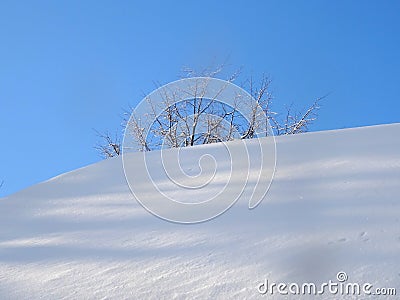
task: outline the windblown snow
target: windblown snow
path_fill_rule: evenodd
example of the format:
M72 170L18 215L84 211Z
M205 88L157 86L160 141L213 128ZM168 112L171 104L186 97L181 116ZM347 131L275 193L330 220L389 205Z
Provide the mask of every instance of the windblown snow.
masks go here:
M376 288L397 288L397 296L380 296L375 299L396 299L400 293L400 124L386 125L277 137L277 164L276 173L268 194L257 208L249 210L245 193L228 212L208 222L190 225L176 224L162 220L150 214L135 200L125 180L121 159L110 159L64 174L0 200L0 299L266 299L296 299L305 297L292 295L282 296L275 290L273 294L261 295L257 288L266 280L270 283L321 283L337 280L337 272L345 272L348 277L347 282L370 283ZM361 296L342 296L326 293L314 299L359 299ZM219 144L203 146L215 150ZM260 142L268 142L270 138L265 138Z

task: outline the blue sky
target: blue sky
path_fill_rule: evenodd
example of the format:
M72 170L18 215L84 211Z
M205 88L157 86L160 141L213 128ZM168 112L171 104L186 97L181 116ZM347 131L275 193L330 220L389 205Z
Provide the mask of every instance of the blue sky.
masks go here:
M183 66L199 68L227 61L230 68L244 67L243 74L259 75L265 73L272 77L275 106L292 103L299 108L305 107L318 97L332 92L323 104L319 119L311 130L323 130L399 122L400 68L400 1L239 1L0 1L0 134L2 141L0 151L0 180L5 180L0 195L6 195L64 172L93 163L101 159L93 148L98 139L92 129L118 131L122 109L139 102L144 94L153 90L155 81L165 83L177 79Z

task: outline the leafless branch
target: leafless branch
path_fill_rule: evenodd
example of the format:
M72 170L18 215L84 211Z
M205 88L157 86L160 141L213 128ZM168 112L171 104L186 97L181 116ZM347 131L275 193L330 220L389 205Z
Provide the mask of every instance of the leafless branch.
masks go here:
M109 158L113 157L118 156L121 154L121 141L117 134L113 137L107 132L103 133L97 132L99 131L95 130L97 134L98 137L101 138L101 142L98 142L96 146L94 147L100 154L102 156L105 158Z

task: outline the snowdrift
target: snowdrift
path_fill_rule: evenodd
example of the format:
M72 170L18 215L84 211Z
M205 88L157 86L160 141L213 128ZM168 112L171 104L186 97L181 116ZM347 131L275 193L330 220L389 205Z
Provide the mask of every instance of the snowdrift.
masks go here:
M296 299L302 296L282 296L275 291L272 295L261 295L257 288L266 280L273 282L297 283L312 282L319 284L336 279L338 272L347 272L347 282L370 283L377 288L396 288L400 290L400 124L378 126L277 137L277 164L276 173L267 197L256 209L249 211L245 194L228 212L210 221L192 225L182 225L164 221L150 214L135 200L126 183L120 159L110 159L61 175L0 200L0 299L254 299ZM321 299L337 299L341 296L326 293L315 297ZM396 296L380 296L379 299L396 299ZM346 296L345 299L357 299L361 296Z

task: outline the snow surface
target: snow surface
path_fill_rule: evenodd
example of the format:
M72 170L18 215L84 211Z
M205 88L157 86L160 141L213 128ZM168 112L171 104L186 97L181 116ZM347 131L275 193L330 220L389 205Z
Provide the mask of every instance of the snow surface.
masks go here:
M277 170L269 192L263 202L254 210L248 210L246 194L227 212L215 219L200 224L184 225L167 222L151 215L134 200L124 177L121 159L110 159L64 174L0 200L0 299L264 299L299 299L301 296L259 295L257 285L267 279L274 282L319 283L335 280L338 271L346 271L350 282L371 283L376 287L397 287L397 296L370 297L365 299L396 299L400 293L400 124L378 126L277 137ZM341 299L337 296L326 294L315 299ZM222 146L215 144L206 146L214 150ZM348 295L345 299L360 299ZM261 142L271 142L268 137ZM192 168L186 161L188 171Z

